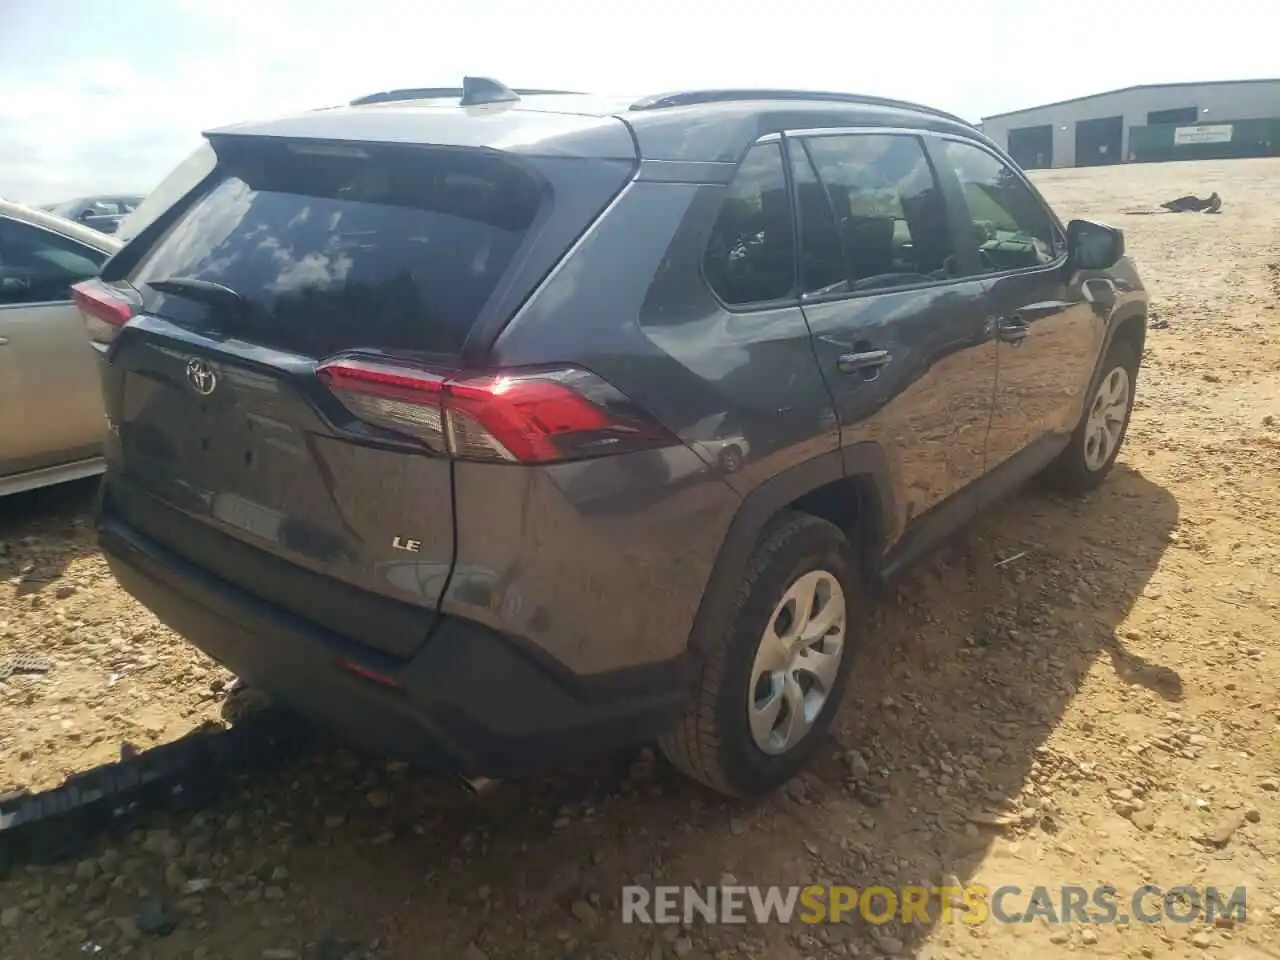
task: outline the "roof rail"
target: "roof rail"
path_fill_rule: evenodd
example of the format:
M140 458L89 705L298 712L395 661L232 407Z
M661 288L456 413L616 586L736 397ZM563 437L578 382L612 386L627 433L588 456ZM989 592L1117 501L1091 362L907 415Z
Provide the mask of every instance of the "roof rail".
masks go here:
M432 87L395 89L369 94L350 101L349 106L359 106L381 103L428 99L449 99L458 98L462 106L515 101L524 96L551 95L570 95L576 91L526 88L514 89L508 88L496 80L480 77L466 77L462 87Z
M630 110L637 111L722 102L754 100L812 100L887 107L923 112L969 126L969 122L948 112L913 102L868 95L836 92L787 89L718 89L669 92L650 96L630 104Z

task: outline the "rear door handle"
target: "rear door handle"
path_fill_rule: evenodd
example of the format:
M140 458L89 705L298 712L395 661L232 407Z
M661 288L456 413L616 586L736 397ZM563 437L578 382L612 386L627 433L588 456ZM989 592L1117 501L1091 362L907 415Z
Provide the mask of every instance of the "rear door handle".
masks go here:
M891 361L891 356L888 350L875 350L843 354L838 357L837 365L840 372L847 374L877 372Z
M996 323L996 334L1001 341L1009 343L1018 343L1027 337L1032 330L1021 314L1015 313L998 319Z
M0 346L6 345L10 342L8 337L0 336Z

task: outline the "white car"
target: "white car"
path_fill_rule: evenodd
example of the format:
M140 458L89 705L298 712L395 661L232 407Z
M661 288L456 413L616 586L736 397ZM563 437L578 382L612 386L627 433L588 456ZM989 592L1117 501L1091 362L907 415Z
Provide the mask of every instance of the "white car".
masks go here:
M0 496L96 475L103 471L102 448L105 424L97 364L79 312L71 301L70 286L96 275L106 261L121 245L119 240L56 215L0 199Z
M751 446L739 431L725 429L725 414L716 414L698 421L686 434L700 439L690 441L689 445L707 463L727 473L734 473L741 468Z

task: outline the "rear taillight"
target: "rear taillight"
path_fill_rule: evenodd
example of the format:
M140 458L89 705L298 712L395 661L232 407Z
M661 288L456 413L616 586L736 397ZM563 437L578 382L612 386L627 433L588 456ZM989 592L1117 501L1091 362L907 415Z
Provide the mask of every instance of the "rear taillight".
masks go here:
M316 373L349 412L361 421L420 439L433 448L459 459L501 461L531 464L587 458L673 445L679 441L614 387L593 373L574 368L495 372L451 377L412 367L342 357L320 364Z
M73 285L71 289L73 300L83 316L90 339L95 343L104 346L112 342L120 330L138 311L140 304L132 290L113 286L96 278Z

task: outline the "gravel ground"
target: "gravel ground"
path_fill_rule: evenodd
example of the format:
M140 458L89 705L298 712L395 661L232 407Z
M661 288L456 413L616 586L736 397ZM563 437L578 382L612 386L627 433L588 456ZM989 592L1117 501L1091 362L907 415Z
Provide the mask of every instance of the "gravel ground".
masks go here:
M15 871L0 883L0 958L204 958L638 958L975 957L998 960L1079 952L1101 957L1280 957L1280 781L1280 246L1280 159L1042 172L1036 178L1060 212L1104 219L1126 228L1130 249L1155 297L1155 316L1127 447L1109 483L1081 503L1026 493L998 508L912 573L872 615L876 624L829 746L813 769L772 799L749 805L726 803L681 780L643 750L549 777L504 785L477 802L455 787L326 744L274 775L250 778L214 807L193 815L155 816L133 834L103 837L83 861ZM227 676L121 594L96 551L86 519L92 488L76 486L0 501L0 657L39 652L53 660L50 672L0 680L0 791L51 786L69 774L215 721ZM1248 922L1100 926L962 923L648 927L621 923L620 890L625 883L719 884L730 873L739 884L968 882L989 885L1114 884L1123 896L1143 884L1248 887ZM1184 193L1219 191L1226 204L1220 217L1126 214Z

